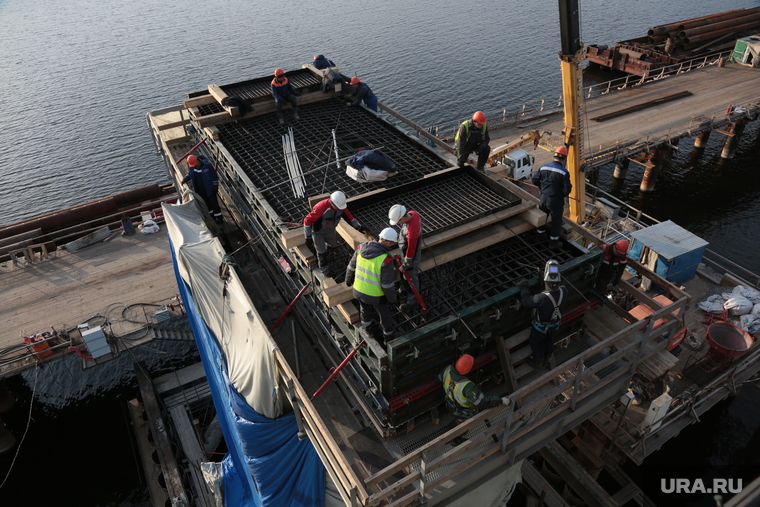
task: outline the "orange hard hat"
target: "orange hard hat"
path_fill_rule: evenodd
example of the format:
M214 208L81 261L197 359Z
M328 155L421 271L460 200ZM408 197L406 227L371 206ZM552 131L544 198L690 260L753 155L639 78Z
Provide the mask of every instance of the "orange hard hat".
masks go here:
M281 68L277 68L276 70L275 68L274 75L275 77L279 77L285 74L285 71Z
M566 158L568 154L568 150L566 146L562 145L564 146L560 146L554 151L555 155L553 155L557 158Z
M486 122L486 118L485 114L481 111L478 111L473 114L472 119L476 122L481 124L485 124Z
M350 80L350 85L357 85L361 82L359 78L355 76Z
M464 375L468 374L471 370L473 366L474 362L474 357L468 354L463 354L457 361L455 365L456 370L459 374Z
M629 242L625 239L621 239L615 243L615 247L618 253L622 255L625 254L628 250L629 246Z
M187 162L189 166L193 167L196 165L197 161L197 157L195 155L191 155L187 158Z

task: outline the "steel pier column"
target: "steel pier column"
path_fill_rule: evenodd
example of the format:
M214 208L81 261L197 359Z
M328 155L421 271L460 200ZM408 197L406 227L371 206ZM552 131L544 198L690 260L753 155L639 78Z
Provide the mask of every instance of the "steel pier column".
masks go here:
M726 159L731 159L734 157L739 140L748 122L747 118L735 122L729 129L730 134L726 138L721 154L721 158Z
M705 147L709 139L712 130L708 130L698 135L695 140L694 145L695 148L701 149Z
M666 146L661 146L651 150L649 164L647 164L645 170L640 186L640 192L648 192L654 190L655 185L658 174L664 162L665 158L669 152L669 148Z
M613 177L617 179L625 179L630 162L628 158L624 158L616 161L615 169L614 170Z

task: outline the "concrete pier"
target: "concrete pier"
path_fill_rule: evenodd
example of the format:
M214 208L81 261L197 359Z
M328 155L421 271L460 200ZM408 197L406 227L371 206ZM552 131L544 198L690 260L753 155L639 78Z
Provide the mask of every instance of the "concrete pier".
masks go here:
M653 149L648 157L649 162L645 167L645 171L640 186L640 192L648 192L654 190L657 177L666 157L670 154L670 148L664 145Z
M695 148L701 149L705 147L708 141L710 136L711 130L708 130L700 134L695 138L694 145Z
M614 172L613 174L613 178L618 179L625 179L628 169L630 162L628 158L617 159L615 166Z
M731 159L734 157L738 143L745 128L748 122L747 118L737 121L730 126L729 131L730 134L726 137L721 154L721 158L726 159Z

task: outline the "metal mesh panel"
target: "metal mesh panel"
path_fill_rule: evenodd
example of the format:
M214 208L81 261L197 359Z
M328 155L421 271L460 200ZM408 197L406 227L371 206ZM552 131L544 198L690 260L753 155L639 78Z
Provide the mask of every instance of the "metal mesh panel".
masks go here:
M260 78L244 82L221 86L221 88L227 95L247 99L251 101L255 98L272 96L270 87L273 76L263 78ZM311 71L304 69L287 72L286 76L294 88L300 89L315 85L321 85L321 79L317 78Z
M349 197L381 188L391 188L417 180L427 174L439 171L449 166L444 160L363 108L347 107L342 99L332 99L299 107L300 120L292 123L298 157L305 175L307 197L341 189ZM306 199L295 197L291 189L284 160L281 137L288 129L279 125L275 113L270 113L249 121L218 125L221 141L283 221L298 222L310 211ZM395 162L398 174L382 182L362 184L350 179L345 173L345 164L338 169L335 163L332 132L335 128L340 158L352 156L360 149L380 149Z

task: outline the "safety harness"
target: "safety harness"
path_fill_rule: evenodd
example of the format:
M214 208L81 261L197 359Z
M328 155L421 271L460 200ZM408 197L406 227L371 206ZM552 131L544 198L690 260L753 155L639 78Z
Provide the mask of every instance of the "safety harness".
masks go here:
M544 334L550 331L558 329L561 323L561 318L562 316L559 307L562 303L564 293L560 290L559 300L556 302L550 292L546 291L543 292L549 299L552 303L554 308L549 322L544 323L540 322L538 312L539 308L535 308L533 311L533 327L538 331Z

